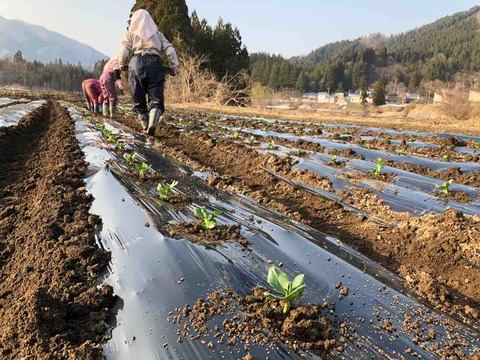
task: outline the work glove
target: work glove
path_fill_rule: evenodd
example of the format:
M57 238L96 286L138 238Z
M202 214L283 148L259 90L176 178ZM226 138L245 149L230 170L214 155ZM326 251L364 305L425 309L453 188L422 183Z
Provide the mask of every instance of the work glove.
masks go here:
M122 80L117 80L115 83L120 91L123 91L124 89L123 85Z

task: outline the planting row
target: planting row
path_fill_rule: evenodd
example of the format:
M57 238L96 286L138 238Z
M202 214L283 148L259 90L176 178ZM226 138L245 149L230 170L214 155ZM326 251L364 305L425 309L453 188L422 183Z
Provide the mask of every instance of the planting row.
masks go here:
M87 159L92 159L91 169L99 169L88 181L88 189L95 198L92 212L102 217L103 227L98 243L113 252L107 281L121 299L116 310L117 325L104 349L108 358L123 359L131 357L208 358L299 358L304 355L314 358L342 358L401 357L407 353L424 357L457 355L466 359L478 353L475 330L429 310L405 294L399 279L339 241L302 224L292 222L286 217L242 195L218 191L192 175L206 176L199 167L195 171L160 154L169 149L116 123L103 124L90 117L90 124L77 114L77 132ZM108 165L100 169L97 155L103 152ZM197 153L202 157L203 149L197 146ZM69 108L73 116L77 110Z
M412 207L418 208L417 215L421 214L423 200L417 201L409 190L399 196L395 189L388 190L389 183L382 181L370 189L358 186L353 191L349 189L333 193L332 182L306 170L291 170L298 160L291 157L274 156L280 149L267 151L268 145L264 143L262 148L254 139L254 144L234 139L234 135L226 134L223 138L214 132L164 125L157 132L157 143L153 146L161 152L190 165L211 185L219 189L245 194L295 220L314 227L333 236L337 236L369 257L401 275L410 287L430 302L447 310L469 318L476 318L470 307L478 305L480 280L476 266L480 265L478 235L480 225L477 217L466 216L461 212L449 210L448 204L439 202L437 211L433 206L429 211L433 214L413 217L407 212L396 212L378 197L382 195L407 211ZM127 117L120 120L140 132L139 126L135 120ZM278 181L279 177L267 172L269 169L288 177L290 183ZM386 192L375 190L380 184L387 188ZM369 179L377 180L375 174L369 174ZM337 183L348 181L338 177ZM443 181L438 181L439 186L443 186ZM455 183L449 190L455 189ZM436 189L439 195L442 189ZM290 179L297 179L294 184Z
M233 129L233 134L212 132L213 139L222 137L232 139L238 143L242 141L251 146L256 146L275 155L282 156L289 153L297 163L292 169L304 169L314 172L323 177L328 178L331 190L340 191L351 191L356 188L366 188L371 190L396 211L409 211L415 214L442 212L449 208L457 209L472 215L480 213L479 200L480 189L476 188L477 183L473 181L474 187L455 183L454 179L447 178L446 180L413 174L407 171L394 169L386 166L395 164L389 155L389 162L381 157L371 159L374 161L355 160L330 154L300 150L302 149L276 145L277 138L270 135L264 140L271 139L267 142L259 143L254 135L246 136L251 131L239 133ZM475 164L465 164L465 167L479 167ZM412 193L416 201L412 204ZM466 179L460 177L460 181ZM197 129L190 129L191 132ZM367 154L372 158L372 154Z

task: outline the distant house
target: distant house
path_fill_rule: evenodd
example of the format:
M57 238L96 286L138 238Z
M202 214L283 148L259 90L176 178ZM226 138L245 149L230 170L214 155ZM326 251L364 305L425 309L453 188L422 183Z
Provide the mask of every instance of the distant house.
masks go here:
M303 93L302 96L302 100L308 102L317 102L318 98L318 94L316 93Z
M386 102L392 104L396 104L399 100L399 96L397 95L389 95L385 97L386 101Z
M480 102L480 91L470 91L469 96L469 101L472 102Z
M355 104L360 104L362 103L362 99L360 94L351 94L346 98L347 102L349 102ZM373 98L369 97L367 97L366 102L369 103L373 103Z
M444 101L444 96L439 93L435 92L434 95L433 102L434 104L443 103Z
M422 99L420 95L416 93L407 93L402 97L402 101L405 105L406 104L417 102L421 100Z
M337 98L335 95L331 95L325 92L321 92L317 94L317 102L320 103L327 103L334 104L337 102Z
M360 104L362 102L361 95L359 94L351 94L348 96L348 100L351 104L352 103Z

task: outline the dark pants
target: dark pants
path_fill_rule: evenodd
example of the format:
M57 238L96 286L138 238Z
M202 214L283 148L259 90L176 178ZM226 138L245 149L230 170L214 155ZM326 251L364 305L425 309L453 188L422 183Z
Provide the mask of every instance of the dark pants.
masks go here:
M164 92L165 74L162 67L163 66L161 58L155 55L136 55L131 60L129 66L129 82L134 103L134 110L138 113L146 113L153 109L160 109L162 113L165 111L164 102ZM148 107L147 104L147 94L148 96Z

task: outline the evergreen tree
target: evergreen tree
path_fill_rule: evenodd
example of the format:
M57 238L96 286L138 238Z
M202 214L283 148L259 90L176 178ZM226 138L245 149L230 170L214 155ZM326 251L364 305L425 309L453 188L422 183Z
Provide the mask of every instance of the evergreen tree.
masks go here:
M205 55L210 58L213 54L215 50L214 47L213 33L213 29L210 27L205 19L200 20L196 12L197 11L193 11L191 18L191 23L193 35L194 40L193 45L197 53Z
M224 23L221 17L213 32L213 45L215 48L213 52L213 57L210 64L213 71L221 77L225 75L234 75L243 69L247 69L249 65L249 55L246 47L242 45L242 41L240 33L238 29L233 27L231 23Z
M190 49L193 43L193 31L190 20L188 8L185 0L137 0L132 10L143 9L148 11L157 25L159 29L165 36L169 40L179 49Z
M373 102L375 106L379 106L387 104L386 103L386 96L385 83L383 79L384 78L380 78L375 84L374 89L374 93Z
M333 91L336 87L335 78L335 67L333 66L329 66L326 70L326 72L324 78L324 86L325 90Z
M22 63L26 61L24 60L22 52L19 50L14 54L13 59L13 61L16 63Z
M295 90L303 93L304 92L306 91L306 79L304 71L301 71L296 82L295 86Z
M360 95L361 99L361 106L365 108L367 104L368 95L366 82L364 78L361 78L360 81L361 91Z
M278 64L274 64L271 69L270 76L268 84L268 87L272 89L277 90L280 86L279 78L280 76L280 69Z

